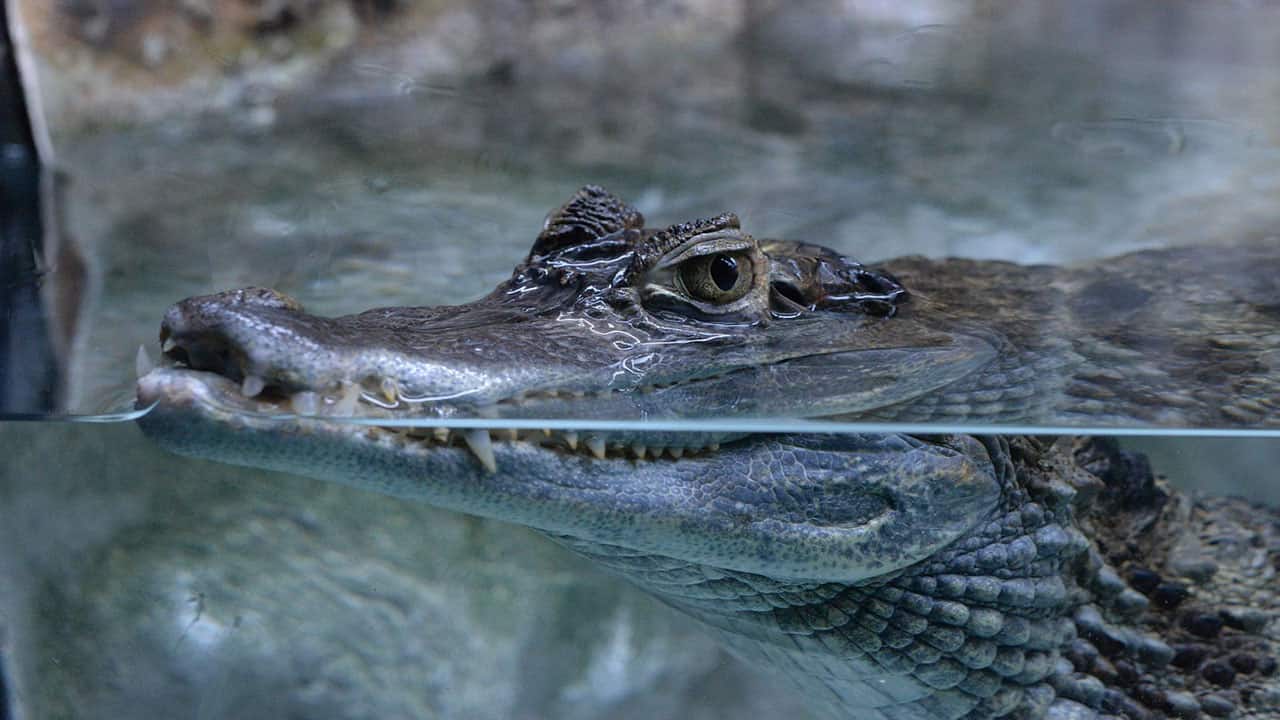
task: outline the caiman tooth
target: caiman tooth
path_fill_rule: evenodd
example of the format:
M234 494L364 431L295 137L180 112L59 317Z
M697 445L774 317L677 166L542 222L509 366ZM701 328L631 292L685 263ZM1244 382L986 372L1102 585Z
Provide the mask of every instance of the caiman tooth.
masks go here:
M348 417L354 415L360 397L361 391L359 386L353 383L343 382L342 385L341 396L335 404L333 410L333 415L343 417Z
M243 380L240 388L242 396L249 398L257 397L265 389L266 385L265 380L259 376L253 375L246 375Z
M473 429L464 431L463 436L468 447L489 473L496 472L496 461L493 451L489 433L486 429Z
M572 450L577 450L579 443L579 437L577 433L572 431L563 432L563 437L568 447Z
M294 414L301 416L314 416L318 414L320 405L320 398L315 392L304 391L293 394L290 398L290 406Z
M171 351L177 347L176 341L171 337L164 339L162 346L162 352L167 353Z
M509 441L514 442L519 440L519 434L517 429L507 429L505 430L498 430L499 436L504 438Z
M140 345L135 357L135 367L136 377L140 378L149 373L154 369L155 365L144 346Z
M645 459L647 450L646 446L635 442L631 447L631 451L636 459Z
M450 430L445 427L435 427L432 432L434 437L438 442L445 443L450 439Z
M590 451L596 458L601 460L605 459L606 453L606 448L605 441L600 436L593 436L586 439L585 443Z
M667 451L672 458L676 459L680 459L683 455L685 451L685 448L676 446L668 447Z
M398 389L396 381L391 378L383 378L380 383L380 390L384 399L389 403L394 404L398 402Z

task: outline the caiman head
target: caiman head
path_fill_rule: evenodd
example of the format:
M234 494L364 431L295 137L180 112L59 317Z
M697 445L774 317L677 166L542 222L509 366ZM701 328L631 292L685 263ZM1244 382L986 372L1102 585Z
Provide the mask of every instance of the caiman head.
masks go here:
M251 288L186 299L167 310L159 334L166 362L138 380L138 404L153 409L139 421L146 434L177 453L331 479L570 536L772 577L856 579L906 565L930 554L981 521L999 494L988 453L973 439L924 440L908 436L777 436L633 429L558 431L460 429L440 426L458 418L595 421L762 417L815 418L853 414L910 400L963 378L991 361L996 349L983 338L930 328L904 309L913 298L895 279L814 244L754 239L732 214L646 231L640 213L599 188L586 187L548 219L526 259L490 294L470 304L422 308L384 308L338 318L315 317L280 292Z

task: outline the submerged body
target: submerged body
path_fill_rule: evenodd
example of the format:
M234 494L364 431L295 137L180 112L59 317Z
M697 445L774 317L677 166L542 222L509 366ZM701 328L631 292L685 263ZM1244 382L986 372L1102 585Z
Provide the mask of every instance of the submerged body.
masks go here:
M1272 717L1280 713L1280 684L1275 671L1278 538L1275 513L1226 500L1194 504L1163 489L1142 465L1105 444L957 436L747 435L722 432L433 430L431 420L461 417L603 420L757 416L1067 424L1138 422L1172 425L1273 424L1280 399L1280 253L1263 245L1214 251L1167 250L1077 270L908 258L873 271L817 245L751 239L730 215L649 232L634 209L597 188L587 188L553 215L512 279L475 304L437 308L390 308L334 319L314 317L277 292L250 289L183 301L168 312L160 334L168 357L178 363L140 378L139 402L157 407L141 421L145 432L177 452L334 480L535 527L716 628L730 648L784 671L832 716L865 718L1140 717L1215 715ZM367 423L334 422L334 416L357 416Z

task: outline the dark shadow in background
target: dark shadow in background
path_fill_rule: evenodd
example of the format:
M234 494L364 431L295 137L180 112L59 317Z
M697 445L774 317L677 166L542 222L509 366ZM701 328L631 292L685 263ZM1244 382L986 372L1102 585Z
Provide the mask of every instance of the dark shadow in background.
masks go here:
M41 301L40 288L42 273L38 260L42 251L43 226L41 208L41 165L8 24L8 16L0 3L0 417L9 414L36 414L51 412L56 404L59 385L59 372L52 349L45 309Z
M3 655L0 655L0 720L9 720L10 716L9 708L10 704L8 691L5 679L5 669L3 659Z
M40 293L41 274L37 260L42 249L43 227L41 211L41 165L10 34L6 5L0 1L0 419L13 414L43 414L54 410L60 382ZM11 719L11 705L3 649L4 628L0 626L0 720Z

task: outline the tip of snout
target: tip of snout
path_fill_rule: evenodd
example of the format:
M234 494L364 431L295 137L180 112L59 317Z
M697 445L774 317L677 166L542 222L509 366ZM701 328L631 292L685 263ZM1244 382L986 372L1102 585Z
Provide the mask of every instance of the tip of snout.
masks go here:
M293 354L293 346L306 344L305 330L318 324L318 320L306 315L301 304L297 300L271 289L251 287L183 299L166 309L160 327L161 363L174 363L194 369L214 372L236 381L270 375L282 382L299 380L288 375L286 364Z
M191 297L175 303L166 310L160 327L160 342L163 347L172 337L209 324L213 320L230 310L247 307L276 309L294 312L303 312L303 305L296 299L272 289L257 287L248 287L206 295Z

